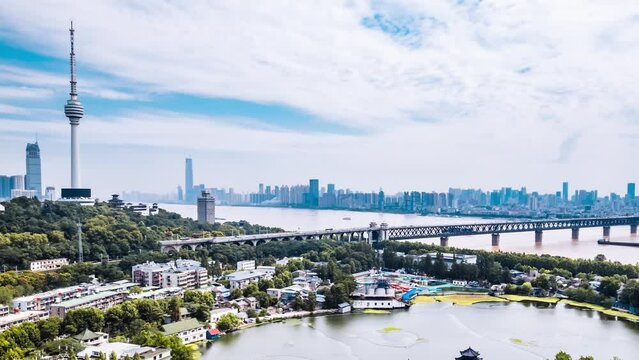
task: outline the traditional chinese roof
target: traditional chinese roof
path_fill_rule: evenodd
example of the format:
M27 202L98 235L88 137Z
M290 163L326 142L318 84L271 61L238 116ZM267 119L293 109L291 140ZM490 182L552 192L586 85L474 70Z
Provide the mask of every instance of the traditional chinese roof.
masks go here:
M479 358L480 353L476 351L469 347L468 349L461 351L460 352L460 357L455 358L455 360L482 360L482 358Z
M100 338L105 333L95 333L88 329L85 329L84 331L72 337L75 339L81 341L88 341Z

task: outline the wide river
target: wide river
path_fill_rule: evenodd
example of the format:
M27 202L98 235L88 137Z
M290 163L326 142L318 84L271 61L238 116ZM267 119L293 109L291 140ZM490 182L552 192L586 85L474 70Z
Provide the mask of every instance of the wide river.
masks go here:
M300 230L318 230L332 228L366 227L372 222L386 223L390 226L411 225L432 225L455 224L498 221L500 220L463 217L450 217L424 216L412 214L397 214L332 210L320 210L280 208L216 206L216 217L229 221L245 220L251 223L280 228L291 231ZM571 230L544 231L542 245L535 245L533 232L501 234L499 250L503 251L558 255L574 258L593 258L598 254L604 254L608 259L634 264L639 262L639 247L629 247L607 246L597 244L597 240L602 238L602 228L585 228L580 230L579 241L571 241ZM490 235L450 237L449 246L475 249L496 250L491 245ZM178 213L187 217L196 218L197 210L195 205L161 204L161 208ZM611 240L626 241L639 241L636 237L631 237L628 226L611 227ZM431 243L439 243L438 237L420 240L411 240Z
M580 355L593 355L598 360L608 360L616 356L625 360L639 359L639 325L611 319L594 312L569 308L561 303L553 307L540 307L520 303L478 304L471 306L454 306L448 303L415 304L407 311L397 311L382 315L350 314L293 320L249 329L228 335L204 348L202 360L233 360L360 359L364 360L453 359L464 349L471 346L482 353L485 360L506 359L552 359L561 349L570 353L576 358ZM344 211L217 206L216 217L231 221L245 220L252 223L292 230L310 230L367 226L372 221L391 225L448 224L495 221L476 218L460 218ZM533 253L544 253L575 258L592 258L597 254L605 254L607 258L635 264L639 261L639 248L600 246L595 242L602 236L602 228L581 229L579 241L572 241L569 230L545 232L542 245L535 246L533 233L502 234L500 250ZM492 250L490 236L451 237L449 244L458 247ZM175 205L163 204L162 208L192 218L196 217L196 207L192 205ZM638 241L629 236L629 227L613 227L611 231L612 239ZM414 240L432 243L439 239Z
M406 311L401 310L386 314L364 314L358 313L291 320L281 323L270 324L230 334L211 344L207 344L201 360L298 360L394 360L415 359L451 360L460 355L459 351L471 346L487 360L512 359L523 360L554 359L554 354L562 350L577 356L588 354L599 360L610 360L615 356L625 360L637 360L639 336L639 325L620 321L604 319L597 313L567 308L561 304L547 308L536 308L530 304L514 303L486 303L469 306L454 306L449 303L416 304Z

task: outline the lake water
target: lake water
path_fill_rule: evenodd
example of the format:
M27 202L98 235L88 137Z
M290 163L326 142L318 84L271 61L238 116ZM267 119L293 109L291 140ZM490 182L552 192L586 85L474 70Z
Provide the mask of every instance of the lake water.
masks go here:
M407 311L395 311L390 314L349 314L291 320L282 323L270 324L230 334L205 347L202 360L222 359L227 360L325 360L353 360L454 359L460 351L470 346L481 353L485 360L513 359L522 360L553 359L555 354L562 350L571 353L575 359L580 355L592 355L598 360L608 360L616 356L625 360L637 359L639 336L639 325L625 322L606 319L597 313L569 308L559 303L556 307L538 308L530 304L514 303L486 303L469 306L457 306L447 303L415 304ZM388 327L394 327L393 331L388 331Z
M253 207L216 206L216 216L227 221L245 220L251 223L282 228L286 230L317 230L331 228L366 227L372 222L386 223L390 226L411 225L436 225L499 221L494 219L486 219L463 217L450 217L424 216L412 214L397 214L332 210L323 210ZM599 228L580 229L580 237L578 241L571 240L571 230L544 231L542 245L535 245L533 232L501 234L499 250L503 251L558 255L574 258L593 258L598 254L603 254L609 259L633 264L639 262L639 247L628 247L606 246L597 244L597 240L601 238L603 230ZM449 246L475 249L496 250L491 245L490 235L450 237ZM161 208L178 213L187 217L196 218L197 211L195 205L161 204ZM628 226L611 227L611 240L639 242L638 237L631 237ZM420 240L410 240L431 243L439 243L438 237Z

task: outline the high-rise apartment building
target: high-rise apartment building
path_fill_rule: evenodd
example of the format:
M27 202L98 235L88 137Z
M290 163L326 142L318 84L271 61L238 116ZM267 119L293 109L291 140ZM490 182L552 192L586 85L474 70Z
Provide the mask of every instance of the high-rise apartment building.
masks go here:
M25 189L35 191L36 198L41 198L42 196L41 165L40 150L37 140L34 144L28 143L26 149L26 168Z
M185 158L185 196L186 202L190 203L194 202L196 195L194 192L193 175L193 164L191 158Z
M211 196L210 192L206 191L202 191L201 196L197 200L198 223L202 224L215 224L215 198Z
M627 186L627 195L626 197L628 201L634 201L635 199L635 183L628 183Z

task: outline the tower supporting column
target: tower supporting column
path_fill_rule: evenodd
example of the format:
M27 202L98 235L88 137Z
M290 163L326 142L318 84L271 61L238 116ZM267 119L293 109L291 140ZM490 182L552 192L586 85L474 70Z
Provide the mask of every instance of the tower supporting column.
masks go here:
M609 238L610 236L610 226L604 226L603 229L603 234L604 238Z
M440 246L448 246L448 237L446 236L442 237L440 237Z
M631 235L635 235L636 237L637 233L637 224L631 224L630 227L630 231Z
M535 230L535 243L541 243L543 238L543 231L541 230Z
M572 240L578 240L579 238L579 228L572 228Z
M498 247L500 242L500 234L498 233L493 233L491 237L492 242L492 246Z

